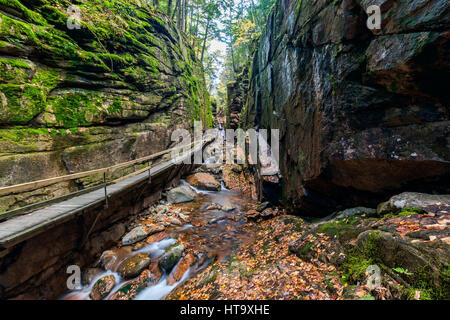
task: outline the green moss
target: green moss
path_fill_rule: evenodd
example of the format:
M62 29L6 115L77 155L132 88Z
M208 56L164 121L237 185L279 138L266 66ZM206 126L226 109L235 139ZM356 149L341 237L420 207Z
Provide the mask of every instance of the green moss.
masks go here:
M35 12L28 9L24 6L17 0L0 0L0 7L3 6L11 8L18 13L21 14L22 18L29 22L30 22L42 25L46 25L47 23L45 19L39 14Z
M341 220L333 221L328 222L323 224L318 227L318 232L324 233L331 237L338 236L338 237L349 231L354 229L354 226L351 224L355 221L354 220L342 219Z
M22 85L10 84L0 84L0 107L1 111L0 118L4 123L26 123L33 119L37 115L44 110L45 104L45 97L38 86L27 84Z
M4 38L7 42L18 45L27 42L27 43L36 44L38 43L38 38L29 24L11 18L1 13L0 14L1 23L0 26L0 37Z
M395 213L391 213L384 215L384 219L389 219L395 217L401 216L405 216L415 214L423 213L424 211L424 210L417 207L409 208L411 207L404 207L401 212Z
M82 126L88 126L93 122L93 118L101 114L103 109L102 98L100 92L90 91L86 91L77 91L67 92L66 94L55 97L51 97L49 100L49 104L58 124L68 128Z
M32 68L27 63L22 60L14 59L0 59L0 82L5 82L24 83L29 77L26 71Z

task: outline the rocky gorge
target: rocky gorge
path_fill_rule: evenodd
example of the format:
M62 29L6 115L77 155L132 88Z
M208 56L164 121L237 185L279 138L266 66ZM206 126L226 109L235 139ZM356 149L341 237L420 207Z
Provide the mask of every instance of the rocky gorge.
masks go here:
M0 213L105 182L94 205L50 226L40 233L11 244L0 238L0 299L127 300L206 300L210 299L347 300L450 300L450 129L447 82L450 72L449 49L450 3L440 0L275 0L260 33L251 40L251 46L241 70L232 69L234 79L222 87L226 95L226 107L210 97L211 79L205 78L212 57L204 54L210 20L206 19L203 49L198 44L198 28L194 37L170 15L146 1L0 0L0 187L100 168L150 155L173 146L172 131L181 128L191 130L193 121L201 120L205 128L216 126L218 137L227 135L225 129L279 129L280 133L279 171L263 177L262 165L225 163L226 154L205 157L204 163L186 163L167 167L152 175L148 167L171 163L165 154L147 166L134 165L113 171L109 176L99 174L30 191L0 195ZM366 8L372 4L381 7L381 29L368 29ZM67 267L75 265L81 269L81 285L69 289ZM128 174L142 170L132 185L125 187ZM81 8L82 18L73 20L72 4ZM239 145L228 150L233 157L243 152ZM37 211L29 211L18 218L32 220ZM122 189L105 183L119 177ZM0 234L11 220L0 221ZM115 198L106 193L116 188ZM75 204L62 203L62 210ZM272 158L271 152L260 157Z
M0 187L104 167L145 156L168 148L171 143L171 132L178 128L189 128L194 119L202 120L205 125L211 124L212 118L208 92L205 86L202 68L185 36L171 24L165 15L157 12L141 1L98 1L94 4L74 1L83 14L80 19L80 28L69 29L67 21L73 22L68 1L18 0L0 2ZM28 192L0 197L0 211L5 211L93 185L104 178L100 175L70 182L65 182ZM133 167L116 170L110 178L117 177L133 171Z
M403 1L327 0L311 1L279 0L270 14L252 62L249 74L250 83L246 102L241 104L240 121L243 128L255 127L280 130L280 166L283 177L282 190L286 205L305 215L325 216L335 211L360 205L373 207L390 196L405 191L449 193L450 156L449 151L449 98L446 83L450 73L449 48L449 6L447 1ZM371 5L378 5L381 10L381 29L368 30L366 9Z

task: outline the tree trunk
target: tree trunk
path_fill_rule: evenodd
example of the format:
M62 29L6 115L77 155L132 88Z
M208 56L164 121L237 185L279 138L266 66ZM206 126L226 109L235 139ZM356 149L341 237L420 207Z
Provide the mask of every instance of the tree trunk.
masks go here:
M176 0L176 2L174 10L171 19L172 17L172 21L175 17L175 15L176 15L178 11L177 10L179 6L179 1L181 0ZM178 15L177 16L178 18Z
M195 32L193 36L193 41L192 45L195 51L195 44L198 32L198 29L200 17L200 10L198 10L197 13L196 21Z
M209 29L210 21L209 19L206 26L206 28L205 33L203 41L202 51L201 53L201 57L200 61L203 62L205 47L206 47L206 43Z
M187 28L187 22L188 18L187 20L188 14L188 0L184 0L184 30L187 34L188 29Z
M182 31L182 25L183 27L182 20L182 13L183 9L182 0L177 0L178 7L177 14L177 29L181 31Z
M168 0L167 16L170 18L171 18L171 12L172 4L172 0Z
M159 0L153 0L153 5L155 8L159 8Z

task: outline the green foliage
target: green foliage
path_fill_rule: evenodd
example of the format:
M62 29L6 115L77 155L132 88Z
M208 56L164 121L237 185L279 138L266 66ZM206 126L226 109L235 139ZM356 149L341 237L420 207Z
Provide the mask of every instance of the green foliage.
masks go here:
M400 268L402 267L399 267L391 269L398 273L408 275L413 275L413 273L409 272L408 269Z

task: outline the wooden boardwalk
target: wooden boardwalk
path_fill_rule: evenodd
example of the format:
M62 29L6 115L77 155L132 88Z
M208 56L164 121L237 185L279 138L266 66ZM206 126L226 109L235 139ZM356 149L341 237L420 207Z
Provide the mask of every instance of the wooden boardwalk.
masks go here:
M37 210L31 213L15 217L0 223L0 247L7 249L48 229L64 222L71 218L78 213L88 208L102 203L106 203L105 190L103 188L54 204L42 209ZM146 180L148 180L172 168L175 164L171 161L167 161L163 163L158 164L146 171L116 183L107 186L107 191L108 199L117 194ZM206 141L200 146L193 148L190 153L182 156L177 160L182 160L193 155L193 153L210 141ZM0 259L4 254L3 253L9 250L0 251Z

